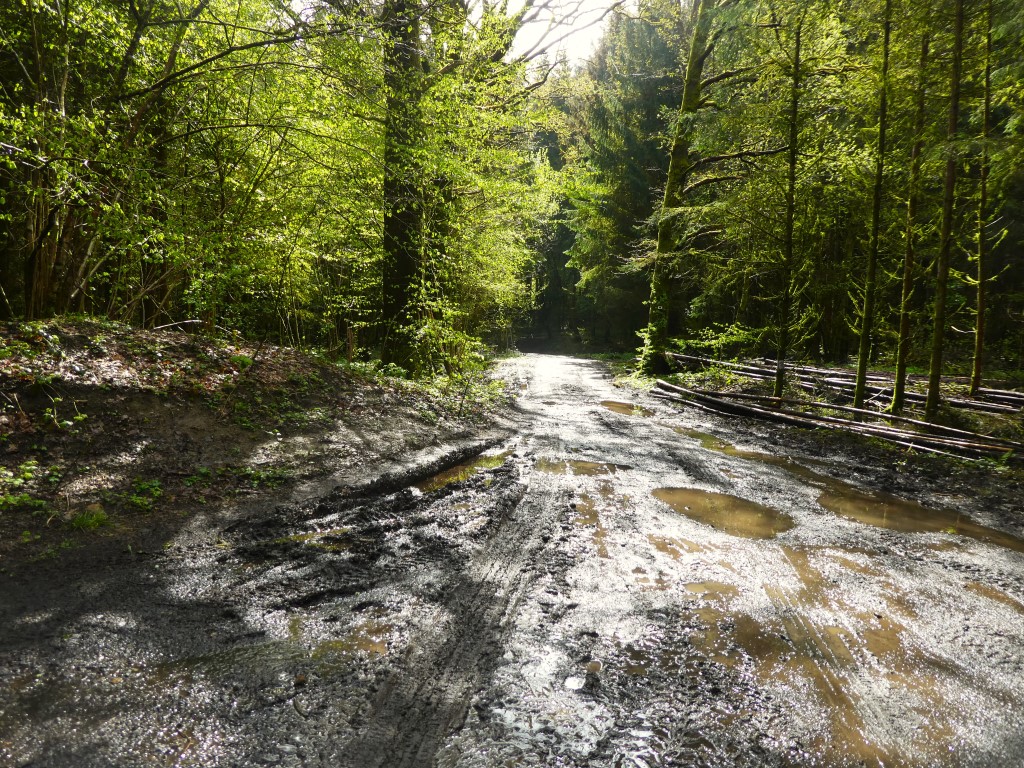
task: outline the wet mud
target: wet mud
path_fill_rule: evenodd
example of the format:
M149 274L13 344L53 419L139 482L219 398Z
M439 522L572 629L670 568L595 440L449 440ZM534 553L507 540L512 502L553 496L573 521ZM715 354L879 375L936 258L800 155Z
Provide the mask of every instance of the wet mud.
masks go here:
M502 443L302 503L197 523L156 552L134 555L74 578L55 569L52 582L9 594L1 645L0 764L28 766L243 765L645 768L657 766L997 766L1024 764L1024 558L1021 522L946 488L926 496L854 482L862 468L842 456L783 456L752 433L725 440L725 425L618 392L598 362L530 354L505 365L519 393L515 434Z
M653 496L666 504L679 513L733 535L748 538L767 539L792 528L794 524L791 517L767 506L728 494L689 488L660 488L653 491Z

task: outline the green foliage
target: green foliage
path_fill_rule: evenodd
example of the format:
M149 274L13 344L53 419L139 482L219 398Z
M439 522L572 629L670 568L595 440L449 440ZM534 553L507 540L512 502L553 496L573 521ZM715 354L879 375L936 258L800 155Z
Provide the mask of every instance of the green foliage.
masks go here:
M158 499L164 495L161 481L157 478L147 480L143 478L133 478L131 485L131 490L115 496L121 502L144 512L151 512L154 508Z
M110 524L110 520L108 515L102 508L98 508L98 505L93 505L95 508L87 508L81 511L69 520L69 524L73 529L88 531L95 530Z
M696 354L721 359L729 359L749 350L757 348L762 342L763 331L746 327L738 323L728 325L702 328L694 338L677 340L676 346L680 352Z
M324 345L352 361L376 356L390 331L380 310L389 255L382 239L385 170L384 163L399 156L416 161L424 240L412 259L423 267L413 278L403 332L417 347L416 373L459 366L462 353L480 338L508 340L532 298L522 279L534 257L532 239L550 204L544 159L534 154L529 127L537 119L533 104L523 97L529 76L524 66L504 58L518 20L499 7L488 7L479 19L457 4L430 5L418 54L431 78L416 75L415 96L424 127L415 144L387 156L385 127L395 103L383 98L391 46L388 15L336 4L283 7L270 0L218 0L178 8L150 0L130 7L107 0L88 0L80 5L21 5L0 9L0 136L0 194L4 236L0 237L0 316L35 318L72 310L154 326L186 320L298 345Z
M26 492L14 493L16 492L5 492L0 494L0 511L21 509L39 512L45 512L48 508L48 504L43 500L37 498Z
M427 3L398 20L403 4L279 3L269 0L217 0L187 4L86 0L77 4L6 4L0 18L0 318L33 320L66 311L115 318L150 327L188 321L205 330L240 331L248 337L322 348L354 365L380 358L404 376L451 375L474 368L474 357L508 345L523 325L538 335L567 332L586 344L628 348L647 321L654 238L666 180L668 138L683 128L695 163L681 203L667 207L674 239L662 255L665 326L676 336L709 344L703 329L746 328L750 333L723 346L763 353L785 326L799 355L843 361L852 350L863 275L878 98L878 0L858 4L784 1L715 3L714 49L706 59L701 104L679 123L678 110L693 20L685 4L643 0L631 14L613 14L592 60L580 71L520 61L509 51L520 18L504 4ZM941 107L950 43L948 5L896 0L890 85L890 137L881 224L875 356L885 358L894 343L899 301L899 260L908 236L919 246L912 311L918 336L931 288L924 268L935 250L941 170L950 151L959 158L953 274L966 278L950 287L950 327L972 327L971 257L977 237L970 213L979 195L981 144L989 145L992 282L988 356L1000 367L1020 367L1024 277L1017 254L1024 237L1024 92L1021 86L1024 13L1012 3L994 4L991 139L979 141L983 12L970 14L960 140L947 147ZM934 50L923 81L928 94L919 217L907 231L906 205L919 41L927 30ZM803 29L804 61L798 74L795 176L790 196L787 148L795 29ZM59 341L24 336L0 355L59 353ZM48 425L72 430L79 415L54 402ZM398 243L385 224L408 212ZM967 354L968 343L950 342L955 355Z
M196 469L195 474L186 477L184 481L186 485L190 487L197 486L208 486L213 478L213 472L209 467L201 466Z
M253 358L243 354L238 354L230 357L229 360L238 370L243 371L252 365L254 361Z
M600 346L630 346L636 331L647 321L643 303L649 292L644 275L631 266L653 232L650 223L668 164L663 144L668 108L677 104L680 90L677 74L680 43L673 35L680 23L678 7L659 3L646 3L639 18L614 15L597 50L583 71L561 73L550 92L562 116L560 151L566 164L560 177L566 205L565 224L573 240L568 250L556 239L550 247L562 249L539 275L543 292L546 283L574 283L572 292L544 293L544 302L569 306L564 309L548 306L542 317L558 316L586 342ZM572 271L559 272L562 263Z
M290 472L286 469L279 467L269 467L264 470L246 465L240 466L225 466L217 468L217 473L219 477L229 478L246 483L253 488L267 487L271 488L278 487L286 482L290 476Z
M47 502L34 496L28 487L40 478L41 470L39 462L33 459L25 461L13 468L4 467L0 466L0 512L8 510L29 510L37 512L45 512L48 508Z

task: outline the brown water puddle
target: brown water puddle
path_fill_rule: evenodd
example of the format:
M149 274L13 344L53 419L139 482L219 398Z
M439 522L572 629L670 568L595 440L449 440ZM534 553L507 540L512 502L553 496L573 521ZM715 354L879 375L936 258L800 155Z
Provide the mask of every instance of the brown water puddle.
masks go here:
M811 550L782 548L802 585L796 590L779 585L765 585L765 590L782 618L785 633L796 654L780 665L773 661L757 673L767 682L781 675L810 682L824 704L831 728L818 740L813 747L830 765L835 758L852 759L851 763L871 765L929 764L947 759L953 731L950 715L955 711L943 691L942 679L958 675L958 670L949 661L931 656L915 645L905 626L888 615L855 610L838 593L832 581L811 562ZM863 687L857 684L865 675L882 681L891 688L903 692L905 716L921 718L910 743L895 744L883 743L874 733L889 715L870 699L862 696ZM891 596L898 603L907 601L895 587Z
M653 574L641 567L637 567L633 569L633 573L636 577L636 582L642 591L665 591L669 589L672 583L665 572L659 570Z
M858 561L846 556L839 555L835 555L834 559L847 569L866 576L875 577L881 577L884 573L880 570L872 566ZM850 550L844 550L845 553Z
M649 417L654 415L653 411L635 404L617 401L605 400L599 404L606 409L618 414L630 416Z
M576 507L576 513L575 524L588 527L594 527L593 541L597 549L598 556L606 559L610 557L606 541L607 532L601 520L596 500L584 492L580 497Z
M709 660L754 676L765 689L808 690L823 723L817 737L805 746L819 765L946 765L952 756L948 745L955 743L956 700L947 698L948 683L961 673L951 661L932 656L919 647L905 625L891 616L855 609L821 567L840 559L842 565L861 565L828 549L781 548L798 581L794 587L783 582L762 585L774 608L772 618L764 619L735 609L734 602L741 592L736 585L713 581L684 584L696 603L687 613L686 634L679 639L646 638L619 646L623 673L640 678L660 670L673 671L685 668L689 662ZM904 742L887 740L888 721L894 714L917 722ZM886 690L901 703L893 710L879 702ZM754 712L737 710L730 717L751 716ZM898 601L905 597L894 585L892 593Z
M667 645L655 639L645 639L632 643L620 645L620 652L623 658L622 669L626 674L632 677L645 677L653 670L658 669L675 672L684 667L687 650L685 644L673 645Z
M593 539L599 558L610 558L607 546L607 530L602 520L602 513L607 514L629 503L630 499L628 495L616 495L612 483L607 480L601 480L596 487L596 496L589 493L582 493L574 508L576 515L574 523L581 526L594 528Z
M740 591L735 585L717 581L708 581L684 584L685 590L699 599L698 607L689 613L700 620L701 624L694 628L688 639L692 646L706 658L730 668L737 667L744 653L749 655L748 647L765 649L771 638L770 633L764 633L760 623L745 614L735 612L729 609L732 599L738 596Z
M1006 533L975 523L961 514L947 510L929 509L915 502L904 500L884 494L871 494L860 491L840 481L830 480L825 490L818 498L818 503L826 509L838 515L855 521L904 533L949 533L983 541L1024 553L1024 540Z
M684 587L687 592L705 597L730 598L735 596L740 592L736 586L722 582L714 581L709 581L705 582L698 582L685 584Z
M729 534L745 538L768 539L792 528L794 524L791 517L768 507L732 495L689 488L660 488L653 491L653 495L679 513Z
M630 469L626 466L609 463L573 460L540 458L534 466L539 471L549 474L564 475L593 476L610 475L620 471Z
M696 544L685 539L648 534L648 540L658 551L669 556L675 560L679 560L687 553L694 553L703 551L703 548Z
M1005 592L992 586L977 582L968 582L965 588L969 591L995 601L1009 606L1021 613L1024 613L1024 604L1010 596Z
M451 484L464 481L472 476L479 470L496 468L502 465L508 457L512 456L512 451L506 451L501 453L492 455L481 455L472 460L458 464L453 467L416 484L415 487L424 493L430 493Z
M740 593L736 586L720 582L702 582L683 585L685 589L698 598L697 607L687 613L691 618L690 630L682 642L667 643L651 638L620 646L624 656L624 672L631 676L645 676L655 669L674 671L681 669L689 657L713 661L730 668L738 666L745 657L763 660L788 659L792 654L792 646L786 643L778 629L762 623L749 616L729 610L729 602Z
M975 523L966 516L947 510L936 510L886 494L862 491L849 484L805 467L786 457L739 449L724 440L700 431L676 427L675 432L699 440L703 448L727 455L780 467L816 486L824 488L817 502L826 509L848 519L905 533L950 533L986 542L1024 553L1024 539Z
M689 635L689 639L694 648L699 650L704 657L731 669L737 667L747 659L753 659L757 665L769 664L777 668L794 655L793 649L777 629L746 615L734 613L715 607L709 607L701 610L699 615L705 626Z
M378 619L368 619L354 626L349 633L338 639L321 642L313 648L311 658L318 661L329 657L363 655L374 657L386 655L388 648L388 639L394 635L395 629L393 625Z

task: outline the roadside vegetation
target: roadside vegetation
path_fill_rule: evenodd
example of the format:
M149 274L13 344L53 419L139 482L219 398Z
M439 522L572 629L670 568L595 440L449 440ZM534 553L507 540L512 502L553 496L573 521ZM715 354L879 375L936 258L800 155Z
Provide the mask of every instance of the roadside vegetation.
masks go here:
M382 458L482 424L487 410L505 399L503 389L477 372L416 382L387 376L374 365L339 362L275 345L249 343L237 336L220 338L169 331L142 331L120 323L79 318L0 326L0 554L6 561L52 557L83 544L139 547L140 541L208 505L238 501L259 492L285 492L299 481L343 470L361 449L367 459ZM375 433L406 430L391 446L353 435L365 426ZM340 433L349 444L331 444L323 438Z

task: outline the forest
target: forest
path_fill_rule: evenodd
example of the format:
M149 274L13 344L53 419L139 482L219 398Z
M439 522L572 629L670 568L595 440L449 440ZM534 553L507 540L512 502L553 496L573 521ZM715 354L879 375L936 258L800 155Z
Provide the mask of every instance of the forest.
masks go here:
M571 337L589 350L639 351L642 368L657 372L667 350L724 358L757 356L777 361L776 395L782 390L785 360L858 364L859 402L868 365L896 370L896 409L907 370L929 374L928 411L934 416L941 374L970 375L971 387L1022 368L1024 344L1024 7L1008 0L650 0L610 6L602 38L587 62L576 66L549 45L578 8L537 0L471 3L460 0L81 0L18 0L0 8L0 313L10 321L70 314L112 318L145 328L184 327L321 350L337 359L371 361L399 375L426 376L461 371L520 339ZM522 45L522 30L548 21L549 35Z
M2 0L0 11L0 767L536 768L1024 767L1024 2L1020 0Z

